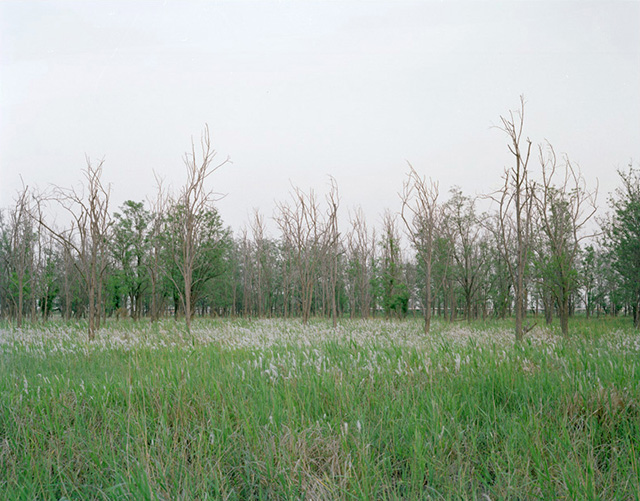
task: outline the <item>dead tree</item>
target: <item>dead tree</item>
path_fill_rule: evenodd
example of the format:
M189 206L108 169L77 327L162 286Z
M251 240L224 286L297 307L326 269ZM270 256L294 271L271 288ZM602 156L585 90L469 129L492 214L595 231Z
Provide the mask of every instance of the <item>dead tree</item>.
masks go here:
M148 236L150 244L149 249L149 258L146 262L150 280L151 290L151 322L156 322L159 318L162 299L159 295L160 284L161 278L164 272L162 235L164 226L165 216L167 209L168 195L163 186L163 180L156 175L156 195L155 200L150 200L151 219Z
M178 273L180 280L170 274L170 278L176 288L184 312L187 332L190 336L193 310L192 297L192 288L194 284L194 273L201 262L201 255L204 249L200 244L200 239L203 234L209 233L207 226L210 222L210 214L215 211L213 204L221 198L220 194L206 187L206 179L223 166L231 162L229 157L220 163L214 163L216 153L211 144L209 129L206 124L200 140L200 153L196 153L196 144L192 137L190 152L185 153L183 160L187 171L187 179L179 194L178 199L174 201L173 214L170 223L172 227L172 234L177 240L172 257Z
M547 285L556 302L563 336L568 336L568 322L570 311L570 295L579 287L578 265L577 260L581 249L580 242L595 235L584 233L585 224L594 216L596 209L597 188L593 191L588 190L578 167L573 165L566 154L560 166L553 148L548 142L545 148L539 146L539 157L542 169L542 185L536 192L536 207L548 254L542 269L544 276L543 283Z
M339 199L337 183L333 177L330 177L330 190L326 198L328 207L325 233L325 253L328 259L329 267L329 279L331 299L331 313L333 328L337 328L337 298L338 262L340 242L340 235L338 229L338 218L337 218L339 203Z
M442 210L438 203L438 185L431 180L427 180L419 175L409 162L409 170L407 178L403 184L403 190L400 196L402 204L401 215L409 238L417 253L418 259L423 268L424 274L424 295L422 308L424 320L424 330L425 334L429 332L432 314L433 297L432 284L432 264L435 242L442 214Z
M35 235L33 230L29 188L25 186L18 194L14 208L9 211L10 245L9 260L16 292L11 294L15 308L14 314L17 327L21 329L24 315L25 287L29 285L33 286L34 277L33 268L33 243Z
M504 181L503 187L492 197L498 202L498 222L499 226L501 249L507 264L515 296L515 333L516 341L520 342L523 338L525 333L523 322L526 314L525 295L525 275L529 249L531 242L531 228L534 194L534 187L529 178L528 166L532 144L529 138L523 141L524 117L525 100L521 95L520 102L520 109L516 111L509 111L508 116L501 116L501 124L500 129L507 134L509 140L508 148L513 157L515 163L513 167L505 169L503 177ZM514 241L514 246L509 245Z
M262 318L264 314L265 292L265 286L267 270L267 254L268 250L266 245L265 232L265 224L263 216L258 209L254 209L253 216L250 225L254 248L255 280L256 278L255 290L257 302L257 316Z
M275 220L281 231L284 246L291 252L293 264L297 273L300 289L300 297L303 323L306 324L310 318L314 285L321 256L325 229L321 217L320 207L314 192L305 193L300 188L294 187L291 193L292 203L277 203Z
M350 310L352 318L358 310L362 318L366 318L370 315L372 298L371 284L373 267L375 255L375 231L369 233L362 208L358 208L350 216L350 230L346 236L346 245L349 267L347 275L349 279L348 286L350 301Z
M86 160L87 166L83 173L86 182L81 189L54 187L51 193L40 198L41 201L53 201L62 208L71 219L71 227L60 231L53 224L46 221L42 211L38 210L37 219L42 227L49 231L51 235L78 258L72 262L77 266L87 291L88 301L88 331L89 339L94 339L96 330L100 327L100 310L102 302L102 288L104 275L107 265L107 237L111 222L109 211L110 187L104 187L101 180L104 160L99 161L97 165L93 165L87 155Z
M253 273L252 250L252 246L245 227L241 231L239 242L239 251L241 255L242 270L243 300L243 304L242 308L244 316L251 316L253 309L252 297L253 295Z

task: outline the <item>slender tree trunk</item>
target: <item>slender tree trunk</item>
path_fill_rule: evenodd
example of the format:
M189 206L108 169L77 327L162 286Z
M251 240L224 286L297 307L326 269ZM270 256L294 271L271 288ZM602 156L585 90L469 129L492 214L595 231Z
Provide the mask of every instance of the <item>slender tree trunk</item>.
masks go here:
M553 321L553 301L550 293L546 289L543 293L543 305L544 309L545 321L546 325L551 325Z
M95 336L95 296L95 282L93 277L90 277L89 281L88 314L88 331L89 339L93 340Z
M523 339L523 322L524 318L523 305L524 300L523 289L523 274L519 268L517 280L518 285L516 290L515 307L515 332L516 342L521 342Z
M17 326L19 329L22 327L23 313L23 301L24 301L23 297L24 295L23 290L24 286L23 281L23 275L20 271L18 274L18 295L17 322Z
M336 299L337 285L337 275L338 271L337 260L337 254L338 253L334 254L333 265L331 299L331 308L334 330L337 326L337 303Z
M430 330L431 319L432 315L432 307L431 309L432 301L432 293L430 285L431 275L430 269L429 271L428 269L426 278L427 284L425 288L425 294L424 317L424 333L428 334Z
M569 307L568 294L566 294L562 301L560 308L560 314L561 332L564 337L568 337L569 330L568 329L569 311Z
M184 301L185 317L187 333L190 337L191 333L191 277L185 274L185 294Z
M71 317L71 308L70 289L68 273L68 270L65 270L64 278L65 296L65 306L64 317L66 321L69 321Z

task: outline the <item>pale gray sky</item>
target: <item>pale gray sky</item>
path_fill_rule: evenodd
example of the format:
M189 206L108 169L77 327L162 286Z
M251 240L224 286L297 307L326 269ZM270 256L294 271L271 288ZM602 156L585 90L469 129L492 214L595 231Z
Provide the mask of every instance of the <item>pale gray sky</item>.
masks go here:
M499 187L502 170L511 162L504 135L492 126L525 95L527 102L526 132L535 143L546 139L580 165L590 185L600 180L600 205L604 207L607 193L617 185L615 169L640 159L640 2L483 1L461 2L399 1L137 2L52 1L0 2L0 208L9 205L21 181L44 188L50 183L68 186L78 182L86 153L93 158L105 157L104 179L112 185L114 205L129 199L139 200L154 194L154 170L177 188L184 179L183 154L207 122L221 160L229 154L233 162L211 178L213 188L229 195L218 204L225 222L238 230L254 206L271 216L275 200L286 199L291 183L323 192L330 173L338 180L344 209L360 204L374 223L385 206L395 210L408 159L418 171L439 181L442 193L455 184L471 195Z

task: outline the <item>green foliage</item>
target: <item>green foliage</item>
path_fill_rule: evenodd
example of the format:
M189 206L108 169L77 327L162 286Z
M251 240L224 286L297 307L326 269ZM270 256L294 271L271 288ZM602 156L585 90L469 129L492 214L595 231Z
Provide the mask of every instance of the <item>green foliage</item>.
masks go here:
M230 269L229 252L233 249L233 244L230 230L223 227L223 222L216 208L210 208L194 215L197 222L198 233L193 240L194 245L193 254L193 274L191 284L191 295L192 307L211 294L210 286L212 281ZM184 277L181 271L185 266L183 249L186 233L184 208L178 204L173 207L165 216L163 231L160 235L163 247L163 258L166 273L170 277L174 292L184 289Z
M150 239L148 229L152 216L144 207L143 203L128 200L121 207L121 213L114 213L113 237L110 242L110 249L117 266L110 277L112 294L121 294L123 299L116 299L114 307L118 308L125 305L128 297L132 318L139 318L142 306L141 302L143 293L149 286L147 261L149 253Z
M387 314L392 314L395 316L404 316L407 314L410 295L406 284L402 283L395 283L393 286L392 292L384 295L384 309Z
M401 258L399 237L396 232L395 227L395 220L389 219L385 226L385 231L380 242L380 246L382 251L382 256L380 260L380 290L382 301L382 306L387 317L393 315L397 317L406 315L408 308L408 303L410 295L407 285L403 276L403 264Z
M613 210L613 215L605 226L607 242L610 251L614 269L621 278L621 288L632 308L636 327L640 327L640 171L630 166L628 172L619 171L622 185L610 199L610 205Z
M43 269L41 270L39 278L40 283L39 288L40 295L38 301L40 310L44 319L50 315L53 310L55 301L60 292L60 287L57 275L56 268L61 265L59 258L53 249L48 248L44 250L45 257Z

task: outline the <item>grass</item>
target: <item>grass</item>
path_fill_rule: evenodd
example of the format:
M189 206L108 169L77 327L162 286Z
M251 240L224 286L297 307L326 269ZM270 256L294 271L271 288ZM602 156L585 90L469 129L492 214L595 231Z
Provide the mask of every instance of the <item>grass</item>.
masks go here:
M0 340L0 499L623 499L640 499L640 337L623 321L575 320L571 339L563 340L555 330L535 329L521 346L513 345L509 323L434 325L433 333L425 339L419 322L343 321L335 332L327 322L316 320L306 327L296 320L202 320L195 323L193 339L182 339L180 327L169 321L150 327L148 323L110 322L90 344L80 325L37 325L18 331L2 326Z

